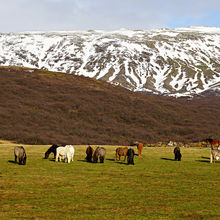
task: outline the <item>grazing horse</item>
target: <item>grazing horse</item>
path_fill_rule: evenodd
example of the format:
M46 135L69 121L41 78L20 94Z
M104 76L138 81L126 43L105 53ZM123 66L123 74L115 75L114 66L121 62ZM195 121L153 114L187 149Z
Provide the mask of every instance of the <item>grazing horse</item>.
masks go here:
M141 153L143 149L143 143L138 143L137 147L138 151L138 156L141 156Z
M181 161L181 158L182 156L180 152L180 148L179 147L175 147L174 150L175 160Z
M64 159L65 152L65 148L62 146L61 146L57 148L56 151L56 162L61 161L62 161L63 157Z
M64 147L68 150L66 150L66 154L64 158L64 161L69 163L75 159L73 159L75 151L75 150L73 146L71 145L67 145Z
M69 162L73 161L73 158L75 150L73 146L71 145L67 145L64 147L58 147L56 150L56 162L61 161L63 158L64 162L66 162L71 163Z
M19 165L23 165L21 164L25 165L26 164L26 160L27 158L25 150L23 146L18 146L14 148L15 162L16 164L17 162L17 157L19 161Z
M220 140L214 140L211 138L209 138L205 140L207 144L210 144L211 145L211 149L212 148L215 146L219 147L220 145Z
M135 154L133 149L131 148L129 148L127 152L127 165L131 164L134 165L134 156L137 155L138 157L138 154Z
M121 148L123 147L120 147L116 149L115 160L115 161L118 160L117 156L118 158L119 156L119 160L120 162L120 157L123 156L124 156L124 162L126 160L128 148L127 147Z
M138 156L142 156L141 155L143 148L143 143L136 141L134 142L133 142L129 145L132 146L137 146L138 152Z
M211 151L210 158L210 163L215 163L215 161L220 159L220 150L216 149L212 149Z
M47 159L49 157L50 153L53 153L54 155L54 160L56 157L56 150L59 146L55 144L53 145L45 152L45 156L44 159Z
M102 147L97 147L93 155L93 162L96 163L97 163L99 158L100 162L100 163L104 163L104 161L106 153L106 149Z
M92 156L94 152L94 150L90 145L86 150L86 155L87 155L85 159L89 162L93 161L92 160Z

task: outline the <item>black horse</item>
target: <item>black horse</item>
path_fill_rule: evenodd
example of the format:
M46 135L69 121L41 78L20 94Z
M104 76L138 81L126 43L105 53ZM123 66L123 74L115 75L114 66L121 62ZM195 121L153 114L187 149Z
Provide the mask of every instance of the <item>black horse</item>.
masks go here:
M45 153L45 155L44 159L47 159L49 157L50 153L53 153L54 154L54 158L56 158L56 150L59 146L55 144L51 146Z
M23 146L18 146L14 148L15 162L16 164L17 162L17 157L19 161L19 165L24 165L26 164L26 160L27 158L25 150Z
M180 152L180 148L179 147L175 147L174 150L175 160L181 161L181 158L182 156Z
M131 164L134 165L134 157L135 155L138 156L138 154L135 154L133 149L131 148L129 148L127 152L127 165Z

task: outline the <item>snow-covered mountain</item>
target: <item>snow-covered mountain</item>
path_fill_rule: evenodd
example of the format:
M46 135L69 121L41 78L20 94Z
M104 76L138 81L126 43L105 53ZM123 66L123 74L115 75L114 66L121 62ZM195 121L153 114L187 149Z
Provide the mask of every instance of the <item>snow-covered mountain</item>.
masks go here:
M114 84L118 84L134 91L143 91L178 96L186 96L201 93L210 89L214 91L220 89L220 28L206 27L189 27L191 28L168 29L162 29L146 31L132 31L128 30L108 31L88 31L32 32L0 34L0 65L11 66L20 66L58 71L82 75L110 82Z

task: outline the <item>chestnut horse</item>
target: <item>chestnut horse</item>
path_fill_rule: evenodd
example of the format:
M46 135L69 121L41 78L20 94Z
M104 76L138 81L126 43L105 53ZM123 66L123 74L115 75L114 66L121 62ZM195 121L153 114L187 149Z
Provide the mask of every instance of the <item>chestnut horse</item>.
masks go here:
M138 156L141 156L141 153L143 149L143 143L138 143L137 146L138 152Z
M121 148L123 147L120 147L116 149L115 160L115 161L118 160L117 156L118 158L119 156L119 160L120 162L120 157L123 156L124 156L124 162L126 160L128 148L127 147Z

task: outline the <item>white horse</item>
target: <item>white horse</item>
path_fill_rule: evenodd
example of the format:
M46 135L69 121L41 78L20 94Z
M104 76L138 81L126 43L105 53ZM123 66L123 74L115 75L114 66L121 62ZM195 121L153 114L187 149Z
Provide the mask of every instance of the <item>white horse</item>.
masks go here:
M210 163L215 163L215 161L220 159L220 150L216 149L212 149L211 151L210 158Z
M74 147L71 145L67 145L65 146L66 150L66 154L64 158L65 162L67 161L69 164L72 160L73 162L73 159L75 151Z
M62 145L60 148L59 146L56 150L56 162L61 161L65 154L65 149Z
M74 153L75 151L73 146L71 145L67 145L64 147L58 147L56 150L57 154L56 155L56 162L59 161L61 161L63 158L64 162L66 162L71 163L69 162L73 161Z

